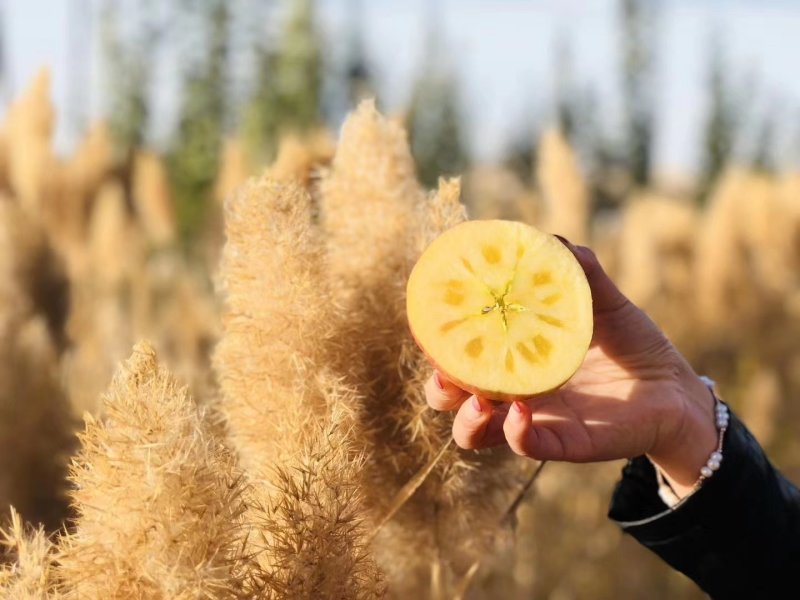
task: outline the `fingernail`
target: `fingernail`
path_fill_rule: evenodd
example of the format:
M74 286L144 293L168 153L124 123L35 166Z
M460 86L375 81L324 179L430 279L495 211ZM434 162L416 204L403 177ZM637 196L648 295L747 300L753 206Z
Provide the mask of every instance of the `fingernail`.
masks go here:
M480 402L477 397L473 396L471 402L472 409L477 413L482 413L483 411L483 407L481 406Z
M556 238L562 242L565 246L569 247L573 247L573 245L567 239L562 236L557 234L553 234Z
M521 415L524 413L524 409L522 403L516 400L513 404L513 409L517 415Z
M439 390L444 390L444 386L442 380L441 382L440 376L438 371L434 371L434 379L435 383Z

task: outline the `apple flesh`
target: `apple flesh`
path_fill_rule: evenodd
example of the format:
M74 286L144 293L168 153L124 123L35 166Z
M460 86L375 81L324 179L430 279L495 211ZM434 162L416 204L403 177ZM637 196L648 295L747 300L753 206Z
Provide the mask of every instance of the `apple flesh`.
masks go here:
M493 400L512 401L538 395L555 389L568 380L582 363L592 337L593 321L591 292L583 270L571 252L554 237L522 223L498 220L465 222L446 231L431 243L416 263L407 284L407 315L411 331L417 343L433 365L454 383L471 392Z

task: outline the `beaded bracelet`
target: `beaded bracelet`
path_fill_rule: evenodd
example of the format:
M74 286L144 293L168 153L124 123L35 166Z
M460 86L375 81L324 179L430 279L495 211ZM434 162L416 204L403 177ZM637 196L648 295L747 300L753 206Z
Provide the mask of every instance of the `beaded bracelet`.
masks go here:
M715 391L715 382L707 376L700 376L700 378L710 391L715 401L715 408L716 426L719 432L717 448L711 454L706 464L700 470L700 476L694 487L699 488L705 480L711 477L720 467L723 456L722 451L724 436L729 424L729 411L727 406L717 395Z
M693 494L721 467L724 436L729 424L730 415L728 407L717 395L715 391L715 382L707 376L700 376L701 381L706 385L715 401L715 422L718 433L717 447L711 453L705 465L701 467L699 477L688 494L682 498L678 498L671 486L662 473L660 468L656 467L657 478L659 483L658 493L663 502L668 506L672 508Z

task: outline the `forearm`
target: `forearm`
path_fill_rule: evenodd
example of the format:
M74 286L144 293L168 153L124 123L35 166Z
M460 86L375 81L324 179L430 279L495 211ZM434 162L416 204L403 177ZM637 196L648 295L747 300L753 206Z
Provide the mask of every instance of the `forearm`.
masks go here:
M724 441L725 457L722 466L702 487L673 510L667 508L658 497L654 467L644 456L632 460L623 472L623 478L615 490L609 514L624 530L675 568L691 578L714 598L771 597L791 581L800 562L800 492L776 471L744 425L733 415Z

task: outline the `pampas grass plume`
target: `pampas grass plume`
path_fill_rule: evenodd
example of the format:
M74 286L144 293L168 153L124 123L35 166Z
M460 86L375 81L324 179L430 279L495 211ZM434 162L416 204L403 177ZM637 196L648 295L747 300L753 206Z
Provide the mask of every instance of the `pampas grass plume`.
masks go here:
M44 235L38 223L20 208L0 197L0 510L5 512L9 504L13 504L25 518L35 523L43 523L50 529L57 528L65 514L64 484L67 455L71 448L71 422L68 404L59 384L58 349L62 341L64 310L63 286Z
M308 187L319 169L330 162L334 154L335 148L333 141L325 130L318 130L302 138L292 134L287 134L281 139L276 160L267 170L267 175L277 180L292 180L300 182L304 187Z
M367 548L363 524L364 510L358 485L363 458L348 440L358 434L350 430L354 391L342 385L330 370L332 346L332 318L336 309L326 289L322 240L311 218L311 198L298 182L279 182L266 176L246 183L225 203L227 240L223 253L222 278L226 307L223 318L223 335L214 357L222 394L222 405L233 442L254 486L248 519L258 527L260 538L246 541L267 573L269 591L275 599L374 598L382 596L381 579Z
M397 285L399 268L405 257L395 251L408 228L412 210L425 196L415 177L415 165L408 145L406 132L399 121L387 119L377 112L373 101L366 100L345 121L330 170L321 181L322 207L322 223L329 240L328 249L332 284L336 286L340 298L347 299L359 287Z
M282 600L315 600L321 598L345 598L355 600L372 600L385 597L386 589L383 575L375 563L366 537L366 510L359 484L359 471L364 468L365 457L355 450L346 415L334 409L327 423L318 423L305 432L300 452L276 465L269 480L276 491L269 495L260 512L254 512L254 521L263 533L268 575L266 579L274 598Z
M624 211L618 245L619 286L636 303L646 307L668 295L670 303L691 292L691 273L690 268L697 225L697 216L691 204L677 199L652 194L638 196L630 200Z
M50 85L51 77L48 69L42 67L24 92L9 108L6 125L9 144L9 153L8 158L10 183L21 205L32 214L37 214L41 211L42 197L48 168L53 160L51 144L55 120L54 110L50 96Z
M237 138L230 138L224 141L214 191L214 196L220 206L242 184L246 181L252 171L248 162L243 142Z
M560 234L576 244L587 243L590 211L590 202L588 190L575 153L561 132L556 129L549 129L543 135L540 142L537 174L546 206L545 216L543 225L547 231Z
M167 174L163 163L153 152L140 151L135 155L133 170L133 186L132 193L135 210L149 240L157 246L167 245L174 241L176 235L175 226L175 219Z
M57 590L53 557L53 545L42 527L26 529L18 512L12 508L10 514L10 525L5 529L0 529L0 597L10 600L57 600L60 596ZM3 555L11 559L10 563L4 564Z
M215 354L215 364L232 438L245 467L260 475L281 453L291 453L294 432L281 430L281 416L285 411L299 412L311 420L326 406L313 382L316 374L324 364L328 344L332 336L332 307L323 278L323 249L320 237L311 224L311 198L297 183L276 181L266 177L248 181L225 204L227 242L224 249L221 269L222 291L226 306L223 316L224 334Z
M162 598L178 599L247 597L253 591L238 544L243 502L243 484L229 454L210 433L208 416L195 405L180 385L158 363L151 345L140 342L104 397L104 418L101 422L87 415L85 431L80 435L81 449L71 466L72 502L78 514L75 530L59 541L59 575L65 581L67 598L95 599Z

